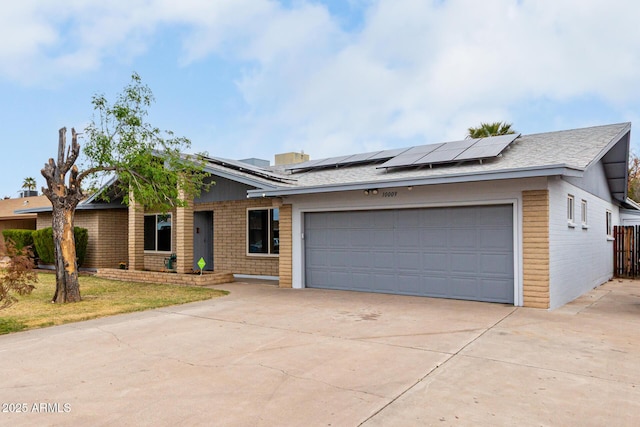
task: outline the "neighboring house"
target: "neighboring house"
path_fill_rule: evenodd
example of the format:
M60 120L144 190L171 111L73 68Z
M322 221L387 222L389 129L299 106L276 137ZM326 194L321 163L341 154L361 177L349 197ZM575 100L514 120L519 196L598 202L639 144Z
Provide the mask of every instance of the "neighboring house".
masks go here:
M630 123L611 125L523 136L513 135L372 152L267 168L224 159L208 158L206 167L216 184L189 205L169 213L146 212L138 206L122 207L116 198L108 207L90 199L80 205L76 214L77 226L92 215L96 231L90 231L88 255L94 267L117 267L117 262L126 260L131 270L162 270L171 254L176 254L175 268L180 274L197 270L197 260L206 260L205 270L228 271L236 274L279 278L280 287L341 289L486 301L554 309L612 278L612 227L620 222L620 209L632 211L638 207L626 198ZM51 214L39 212L38 227L49 221Z
M9 198L0 200L0 248L4 243L4 239L1 232L6 229L17 229L36 230L36 221L37 215L34 213L16 213L16 210L51 206L49 200L44 196L36 196L38 195L15 198Z
M627 200L626 209L621 207L620 212L620 225L629 226L640 225L640 204L630 199Z

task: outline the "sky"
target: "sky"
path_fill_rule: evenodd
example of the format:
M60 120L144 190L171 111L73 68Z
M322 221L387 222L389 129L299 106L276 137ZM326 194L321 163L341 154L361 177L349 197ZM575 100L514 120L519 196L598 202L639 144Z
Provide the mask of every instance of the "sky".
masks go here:
M188 152L206 152L212 156L236 159L256 157L272 161L277 153L302 150L314 159L377 150L464 139L468 128L484 122L507 121L522 135L620 122L640 123L640 2L633 0L264 0L109 0L23 0L4 3L0 14L0 196L18 197L25 177L35 177L39 188L46 183L39 172L50 157L57 157L58 129L64 126L82 131L93 118L92 95L101 94L113 101L136 71L156 96L148 115L151 124L192 140ZM632 128L632 151L639 149Z

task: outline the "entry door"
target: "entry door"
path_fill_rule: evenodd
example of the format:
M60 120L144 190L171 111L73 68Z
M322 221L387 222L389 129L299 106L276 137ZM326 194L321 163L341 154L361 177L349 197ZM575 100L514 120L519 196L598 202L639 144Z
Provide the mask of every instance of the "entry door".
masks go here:
M440 208L305 213L305 265L307 287L390 293L510 303L514 301L513 226L513 205Z
M214 271L214 259L213 255L214 251L213 226L213 212L211 211L194 212L194 260L193 269L197 271L199 270L198 261L203 257L207 265L202 270L210 271Z

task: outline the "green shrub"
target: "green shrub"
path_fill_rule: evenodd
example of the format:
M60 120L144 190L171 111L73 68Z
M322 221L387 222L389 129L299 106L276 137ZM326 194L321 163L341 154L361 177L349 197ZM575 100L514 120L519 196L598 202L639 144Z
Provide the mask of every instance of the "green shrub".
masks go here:
M33 235L32 237L33 230L15 229L6 229L2 231L5 241L11 240L14 244L16 249L20 251L25 247L31 247L34 256L37 256L37 252L34 246Z
M33 240L40 258L44 264L55 264L53 237L52 228L50 227L44 229L33 231ZM88 242L88 231L86 228L74 227L74 233L76 245L76 256L78 260L78 266L81 266L85 260Z
M88 229L79 227L74 227L74 232L76 247L76 254L78 261L78 266L83 265L85 260L86 256L88 241Z
M54 264L54 250L52 228L48 227L43 229L37 230L32 232L33 239L35 248L37 252L42 263L47 264Z

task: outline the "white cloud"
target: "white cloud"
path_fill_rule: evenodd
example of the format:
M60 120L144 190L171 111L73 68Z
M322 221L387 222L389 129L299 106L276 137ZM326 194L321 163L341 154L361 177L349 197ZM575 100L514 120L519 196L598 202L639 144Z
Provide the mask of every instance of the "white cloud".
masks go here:
M71 0L52 2L26 0L6 4L0 17L0 37L6 42L0 43L0 74L24 82L35 82L100 69L108 59L131 60L150 49L156 36L165 28L178 28L183 39L182 66L187 67L217 56L241 66L235 84L247 105L246 115L237 119L243 127L225 136L251 145L259 141L277 141L282 149L306 149L318 157L413 140L430 141L462 137L467 127L487 120L510 120L523 105L540 99L565 102L581 97L598 98L625 117L638 116L633 111L640 93L640 33L632 30L640 13L640 4L630 0L619 0L615 6L603 0L570 1L502 0L468 1L378 0L351 0L351 7L366 7L363 23L353 32L344 31L322 3L300 0L287 7L274 0L162 0L90 2Z

